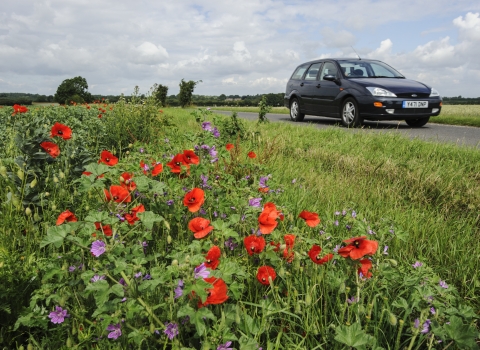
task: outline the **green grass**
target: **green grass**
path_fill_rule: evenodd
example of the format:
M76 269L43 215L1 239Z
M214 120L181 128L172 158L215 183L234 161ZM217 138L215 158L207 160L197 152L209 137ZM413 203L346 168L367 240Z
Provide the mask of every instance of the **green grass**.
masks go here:
M480 105L444 105L440 115L436 117L432 117L430 120L431 123L435 123L452 125L471 126L480 127ZM259 107L212 107L211 110L220 110L229 111L246 112L259 113ZM274 107L270 113L285 114L289 114L289 109L285 107Z

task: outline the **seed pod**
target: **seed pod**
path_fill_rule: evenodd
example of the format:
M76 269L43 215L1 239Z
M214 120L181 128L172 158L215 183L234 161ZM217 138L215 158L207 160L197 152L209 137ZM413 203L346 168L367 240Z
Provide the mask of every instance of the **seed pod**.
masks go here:
M30 188L34 188L37 184L37 179L35 178L31 181L30 186Z
M285 270L283 266L279 269L278 274L280 277L284 277L285 275Z
M18 350L24 350L24 346L22 345L21 344L18 348Z
M127 151L124 153L128 155L130 152L131 151Z
M128 146L129 148L133 147L133 144L131 143L130 142Z

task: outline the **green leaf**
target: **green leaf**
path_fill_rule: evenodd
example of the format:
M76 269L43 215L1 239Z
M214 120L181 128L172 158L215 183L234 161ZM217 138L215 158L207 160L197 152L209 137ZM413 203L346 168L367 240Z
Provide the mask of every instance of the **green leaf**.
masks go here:
M165 219L161 216L152 212L153 211L144 211L146 212L138 213L137 215L140 219L143 225L149 229L152 229L155 222L160 222L164 220Z
M93 174L89 176L93 176L93 178L97 178L96 177L108 172L109 171L109 167L106 165L102 163L91 163L85 167L85 170L92 173Z
M183 305L177 313L177 318L182 318L188 316L189 318L189 322L195 326L199 336L202 336L206 331L205 321L204 318L210 319L214 321L217 319L213 314L208 308L204 307L197 310L193 309L190 305Z
M455 341L458 345L462 347L466 347L470 349L478 349L476 342L477 332L474 327L472 327L469 325L465 325L460 317L454 316L450 316L450 324L445 324L444 328L449 338Z
M104 280L99 280L99 281L87 285L85 289L85 291L91 293L89 294L93 294L96 302L97 307L102 307L108 299L111 290L110 290L108 282Z
M359 323L355 323L350 326L342 325L336 329L336 335L334 339L339 342L348 346L358 348L369 343L373 343L374 337L367 334L363 331Z
M64 224L66 225L54 226L49 228L47 232L47 236L42 240L40 244L40 248L42 248L50 244L54 244L56 248L60 248L62 245L66 236L71 230L69 224Z

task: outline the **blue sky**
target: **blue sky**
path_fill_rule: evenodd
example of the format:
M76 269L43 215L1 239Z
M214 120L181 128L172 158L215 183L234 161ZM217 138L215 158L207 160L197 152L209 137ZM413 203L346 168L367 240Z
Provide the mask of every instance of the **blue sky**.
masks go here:
M480 97L480 1L466 0L380 1L374 0L342 1L222 0L133 1L121 0L3 0L0 10L0 92L20 92L54 94L62 80L80 75L86 78L92 94L130 94L137 84L145 94L154 83L168 85L170 94L177 94L180 80L202 80L195 90L195 94L212 95L247 95L284 91L286 82L296 65L321 57L355 57L354 48L362 58L374 58L388 63L409 78L421 81L434 87L444 96Z

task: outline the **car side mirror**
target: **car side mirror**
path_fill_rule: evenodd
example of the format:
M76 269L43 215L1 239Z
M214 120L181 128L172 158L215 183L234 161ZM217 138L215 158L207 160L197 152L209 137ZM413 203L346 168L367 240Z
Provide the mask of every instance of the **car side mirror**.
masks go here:
M336 76L329 74L328 74L324 76L323 79L323 80L334 81L336 80Z

